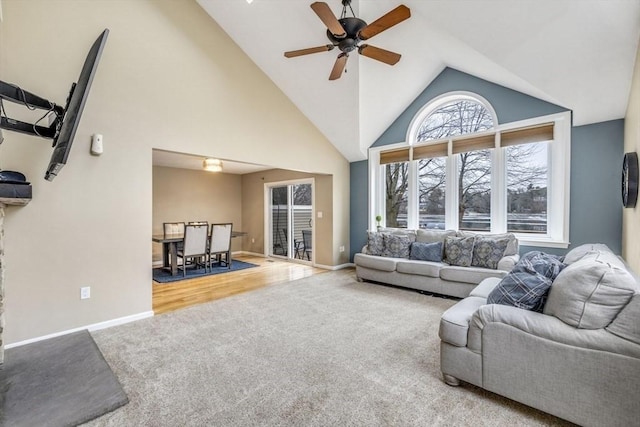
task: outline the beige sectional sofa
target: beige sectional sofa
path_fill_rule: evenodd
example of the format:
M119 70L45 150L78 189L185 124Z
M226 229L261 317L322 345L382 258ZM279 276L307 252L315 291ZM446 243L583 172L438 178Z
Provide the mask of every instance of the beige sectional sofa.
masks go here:
M441 354L441 368L446 384L457 385L464 381L581 425L590 426L631 426L640 423L640 408L638 397L640 381L640 281L624 262L603 245L584 245L569 252L564 259L564 267L551 283L542 311L538 312L501 304L487 304L504 291L504 283L494 278L486 279L465 298L444 313L440 322Z
M400 257L373 255L370 250L370 243L363 248L361 253L355 255L356 274L359 281L370 281L399 286L434 293L462 298L466 297L477 284L487 278L501 278L505 276L519 259L518 250L518 242L513 234L479 234L450 230L437 230L382 228L377 233L392 235L407 235L412 242L423 243L444 243L448 237L464 238L469 237L480 237L484 239L507 240L508 244L501 259L498 261L495 269L482 267L451 265L444 261L429 261L410 259L406 257ZM369 242L371 242L371 233L369 233Z

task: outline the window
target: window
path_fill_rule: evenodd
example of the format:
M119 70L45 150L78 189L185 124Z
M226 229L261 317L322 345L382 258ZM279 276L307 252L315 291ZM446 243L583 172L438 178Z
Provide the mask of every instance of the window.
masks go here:
M568 245L570 122L570 112L541 117L500 125L490 104L479 96L467 92L442 96L428 104L417 114L409 128L407 142L370 149L371 198L370 227L375 223L375 216L384 212L383 224L389 227L425 228L471 230L481 232L516 232L522 244L538 246L564 247Z

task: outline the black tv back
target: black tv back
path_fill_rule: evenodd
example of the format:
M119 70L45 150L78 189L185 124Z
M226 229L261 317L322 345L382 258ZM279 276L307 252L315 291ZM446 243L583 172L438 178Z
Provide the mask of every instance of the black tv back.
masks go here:
M72 84L64 111L64 115L59 123L53 142L54 149L45 175L45 180L52 181L66 163L84 107L108 34L109 30L105 29L93 44L87 56L79 77L77 83Z

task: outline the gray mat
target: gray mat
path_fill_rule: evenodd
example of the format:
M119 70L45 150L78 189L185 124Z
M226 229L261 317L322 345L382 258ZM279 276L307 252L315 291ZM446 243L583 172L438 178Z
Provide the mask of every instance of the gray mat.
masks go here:
M90 334L86 331L66 335L7 350L5 354L4 380L8 386L4 401L4 420L0 419L0 425L11 426L73 426L86 422L128 403L128 398Z

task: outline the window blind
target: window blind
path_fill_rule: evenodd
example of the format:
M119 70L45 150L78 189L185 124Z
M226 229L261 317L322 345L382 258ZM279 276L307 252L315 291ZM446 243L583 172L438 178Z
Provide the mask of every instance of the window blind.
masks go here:
M495 147L495 134L488 134L490 135L485 135L461 139L453 140L453 148L452 150L453 154L457 154L472 151L476 151L481 150L490 149Z
M409 161L409 148L404 148L400 149L385 151L380 153L380 164L387 164L392 163L405 162Z
M500 145L503 147L538 142L549 141L553 140L554 134L554 123L547 123L540 125L504 131L501 134L501 141Z
M444 143L429 144L431 145L413 146L413 160L439 157L446 157L448 154L448 142L442 142Z

